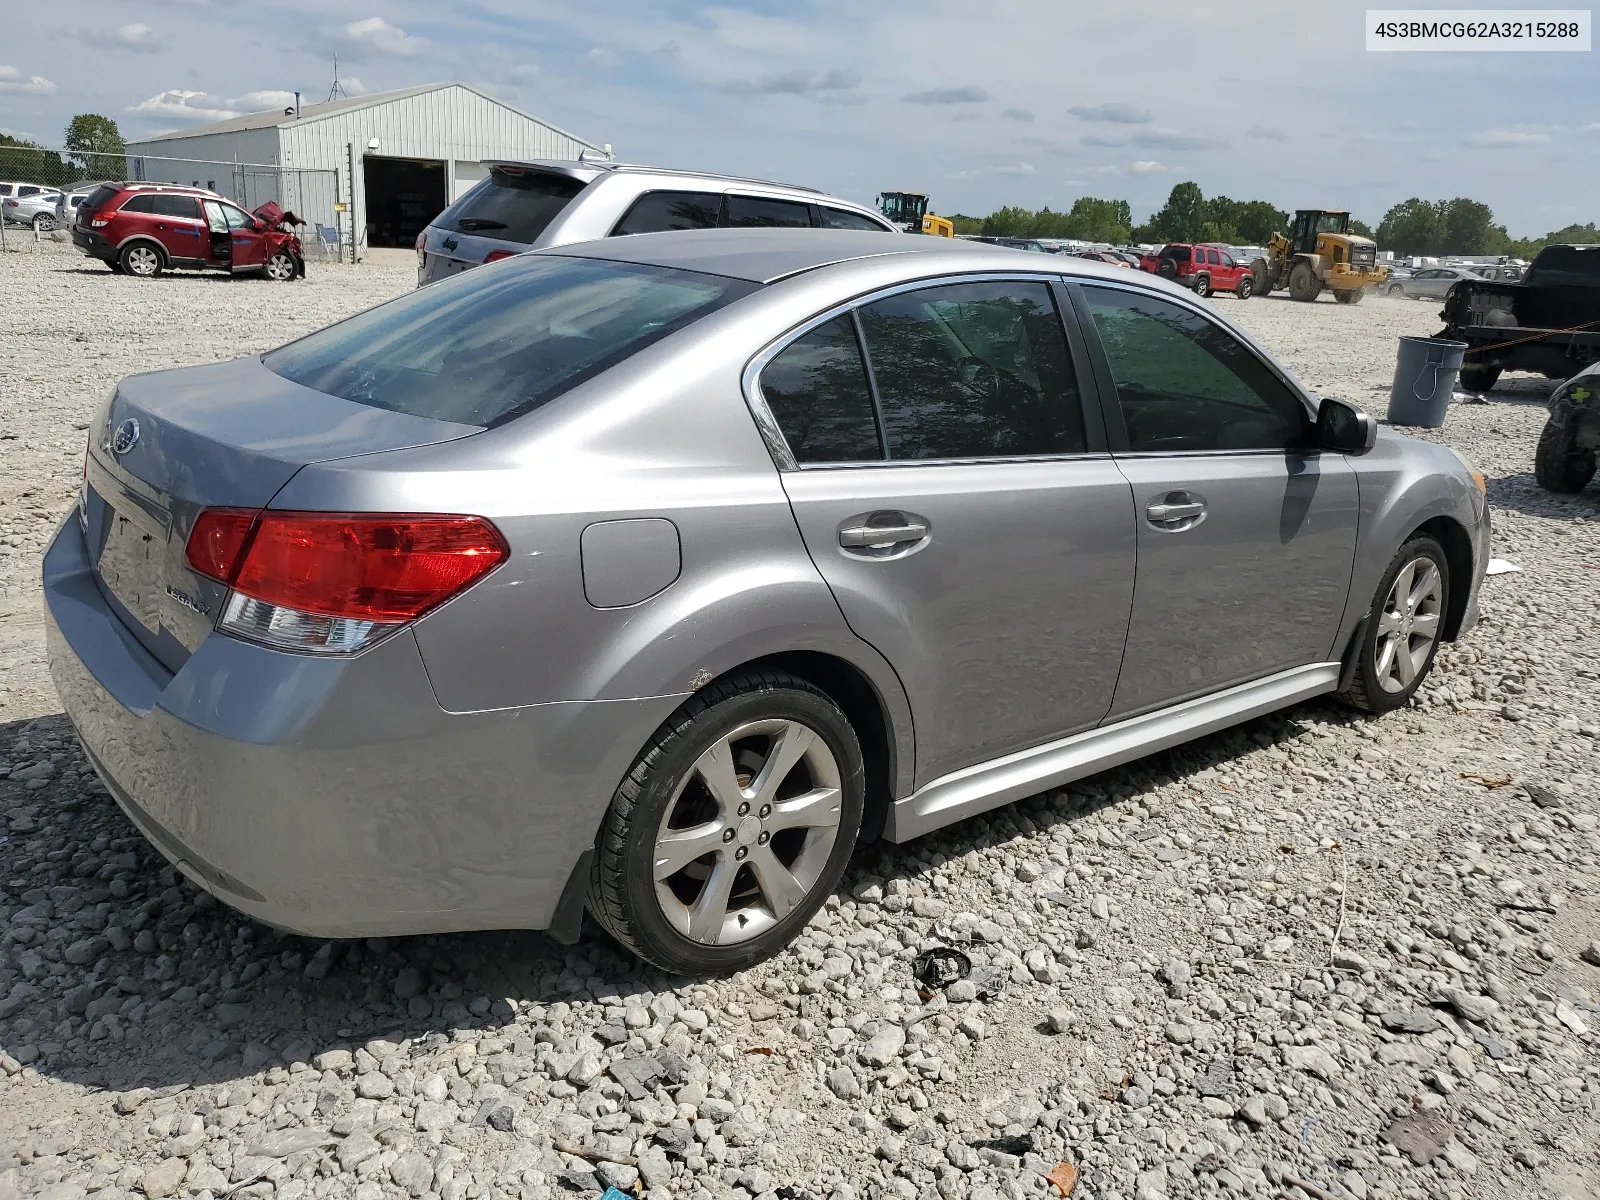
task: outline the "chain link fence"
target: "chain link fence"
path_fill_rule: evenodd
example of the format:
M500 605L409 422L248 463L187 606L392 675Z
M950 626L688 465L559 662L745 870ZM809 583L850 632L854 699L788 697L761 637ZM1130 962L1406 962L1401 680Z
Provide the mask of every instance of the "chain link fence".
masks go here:
M352 229L343 202L349 183L335 170L143 155L76 154L51 148L0 146L0 184L11 183L16 194L22 195L26 189L41 188L68 192L107 181L133 181L180 184L215 191L251 212L269 201L307 221L302 241L319 243L318 247L307 246L308 252L337 257L341 245L348 248Z

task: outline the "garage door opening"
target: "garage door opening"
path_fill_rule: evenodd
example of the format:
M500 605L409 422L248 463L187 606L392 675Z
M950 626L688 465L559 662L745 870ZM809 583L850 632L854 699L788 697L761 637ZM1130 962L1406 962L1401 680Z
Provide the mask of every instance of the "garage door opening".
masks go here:
M413 248L418 234L448 205L446 163L436 161L369 156L363 159L368 246Z

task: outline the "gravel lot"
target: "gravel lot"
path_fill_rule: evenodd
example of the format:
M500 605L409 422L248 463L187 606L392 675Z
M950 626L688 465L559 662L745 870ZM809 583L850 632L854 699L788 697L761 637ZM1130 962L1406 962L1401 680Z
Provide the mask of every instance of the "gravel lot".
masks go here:
M1417 706L1379 721L1313 702L903 846L863 849L841 891L789 953L731 980L668 979L627 959L597 934L568 951L535 934L483 934L324 944L278 935L221 907L179 878L121 816L81 756L45 675L38 609L38 555L76 488L87 418L123 374L262 349L409 287L410 258L359 267L317 266L292 286L187 274L135 282L59 248L0 257L6 328L0 347L0 818L0 1197L335 1197L544 1198L616 1185L660 1197L983 1198L1055 1195L1042 1173L1071 1162L1084 1200L1227 1197L1600 1198L1600 755L1600 488L1563 500L1537 490L1530 469L1548 383L1513 377L1483 405L1457 405L1441 434L1489 473L1498 551L1523 569L1488 581L1481 627L1445 652ZM1397 334L1435 331L1433 305L1376 299L1354 307L1218 298L1316 387L1383 411ZM912 988L911 958L937 939L962 944L997 995L960 983L925 1005Z

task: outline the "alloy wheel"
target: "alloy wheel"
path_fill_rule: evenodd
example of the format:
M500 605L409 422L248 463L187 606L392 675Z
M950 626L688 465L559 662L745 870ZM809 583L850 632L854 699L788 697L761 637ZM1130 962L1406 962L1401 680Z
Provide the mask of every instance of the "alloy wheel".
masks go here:
M656 896L664 916L683 936L707 945L729 945L757 937L804 903L824 873L840 828L842 795L839 763L820 734L797 720L773 718L745 723L721 737L698 757L664 810L652 855Z
M127 256L127 269L133 274L139 276L150 276L156 274L159 268L159 257L153 249L141 246L132 249Z
M294 261L289 255L282 253L276 253L266 263L265 272L270 279L277 281L286 281L292 278L295 272Z
M1398 693L1409 687L1426 665L1440 629L1444 591L1441 573L1431 558L1419 556L1406 564L1396 576L1380 615L1374 649L1374 675L1385 692Z

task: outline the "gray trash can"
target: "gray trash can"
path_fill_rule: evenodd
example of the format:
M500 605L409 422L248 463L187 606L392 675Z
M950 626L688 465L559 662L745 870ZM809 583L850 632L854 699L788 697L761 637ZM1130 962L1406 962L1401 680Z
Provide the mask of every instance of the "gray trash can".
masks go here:
M1386 420L1394 425L1437 428L1443 425L1467 347L1465 342L1440 338L1401 336L1399 340L1397 363Z

